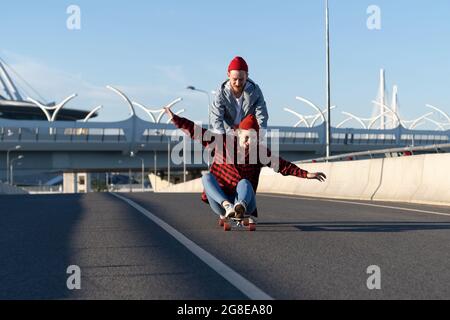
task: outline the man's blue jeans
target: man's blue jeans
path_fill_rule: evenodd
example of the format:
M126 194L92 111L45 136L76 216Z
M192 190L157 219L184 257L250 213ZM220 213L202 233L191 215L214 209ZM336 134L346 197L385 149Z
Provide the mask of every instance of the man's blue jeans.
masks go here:
M223 209L222 204L224 201L228 201L232 204L239 202L244 202L246 206L247 210L246 214L251 214L255 211L256 207L256 203L255 194L252 186L249 180L243 179L239 182L236 189L236 193L231 197L227 196L220 187L216 179L212 174L208 173L202 177L202 181L205 191L207 197L210 205L213 211L218 215L225 215L225 209Z

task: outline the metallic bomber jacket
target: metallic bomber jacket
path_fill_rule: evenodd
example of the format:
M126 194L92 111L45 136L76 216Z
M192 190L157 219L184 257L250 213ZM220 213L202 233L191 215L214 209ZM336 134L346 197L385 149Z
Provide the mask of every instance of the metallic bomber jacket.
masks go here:
M232 128L237 114L236 110L237 104L236 100L231 90L229 79L221 85L217 91L211 107L211 123L213 131L217 133L225 133L227 129ZM248 79L243 93L244 97L241 115L241 120L250 114L254 114L261 128L266 130L269 117L265 100L261 90L257 84L250 79Z

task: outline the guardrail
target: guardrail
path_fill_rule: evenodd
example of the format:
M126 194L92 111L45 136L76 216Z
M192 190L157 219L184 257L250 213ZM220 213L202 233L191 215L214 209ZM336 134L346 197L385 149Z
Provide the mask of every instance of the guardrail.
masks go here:
M312 163L323 162L327 162L343 160L354 160L362 158L368 158L372 159L377 157L379 155L387 156L391 157L403 155L414 155L415 152L434 151L437 153L445 153L450 152L450 142L445 144L440 144L424 146L412 146L369 151L357 152L337 155L329 157L324 157L296 162L296 164Z

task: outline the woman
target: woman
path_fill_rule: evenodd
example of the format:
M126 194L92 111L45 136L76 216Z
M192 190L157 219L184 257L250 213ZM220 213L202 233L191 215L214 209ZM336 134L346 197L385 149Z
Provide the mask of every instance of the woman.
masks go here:
M181 129L193 139L200 141L204 147L214 146L214 160L210 168L210 172L202 177L203 189L202 200L208 203L213 211L220 216L221 221L227 218L241 219L249 215L249 224L255 226L258 218L255 194L257 189L261 167L268 166L285 176L292 175L300 178L313 179L323 181L327 178L322 172L310 173L283 159L272 155L269 149L260 143L258 138L259 128L258 122L254 115L250 115L243 119L237 130L222 134L217 134L195 125L192 121L175 115L169 108L165 108L166 113L177 128Z

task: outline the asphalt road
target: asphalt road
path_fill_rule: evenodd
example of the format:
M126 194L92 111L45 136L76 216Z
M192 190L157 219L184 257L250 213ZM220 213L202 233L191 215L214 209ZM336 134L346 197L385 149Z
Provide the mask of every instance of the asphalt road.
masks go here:
M137 193L122 195L138 204L175 229L191 241L268 295L276 299L450 299L450 207L344 201L285 196L257 195L260 223L256 232L240 230L225 233L217 224L217 219L206 205L201 202L199 194L168 194ZM240 286L231 284L206 263L153 221L130 205L111 194L78 195L0 196L0 299L222 299L247 299ZM66 283L69 276L66 272L69 265L78 265L81 271L81 290L68 290ZM377 265L381 272L381 290L369 290L367 286L367 267Z

